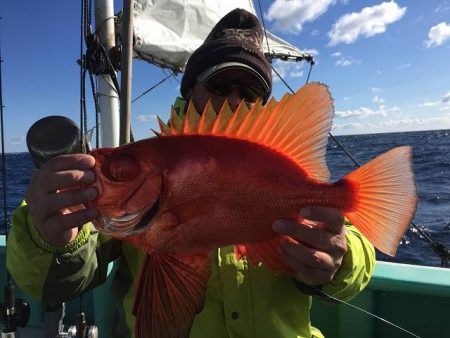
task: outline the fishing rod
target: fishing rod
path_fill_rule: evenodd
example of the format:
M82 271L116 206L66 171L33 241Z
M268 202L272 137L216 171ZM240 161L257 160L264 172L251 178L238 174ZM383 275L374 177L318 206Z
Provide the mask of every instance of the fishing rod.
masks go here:
M87 113L85 95L85 85L87 69L86 56L84 52L83 43L90 34L90 28L89 23L91 19L91 4L90 0L81 0L81 7L80 40L80 57L79 61L80 69L80 129L75 125L73 138L73 142L78 145L73 150L74 154L76 152L86 153L90 150L89 141L87 138ZM60 317L57 325L52 325L57 327L58 331L56 337L59 338L98 338L98 329L96 325L87 325L86 316L83 307L83 291L79 297L79 309L76 324L69 326L68 331L64 331L65 303L60 304L56 310L56 312ZM92 87L92 79L91 84Z
M12 338L16 337L18 327L24 327L27 325L30 315L30 308L28 303L21 299L16 299L15 294L15 288L8 270L6 270L6 285L4 288L4 303L0 303L0 320L3 324L4 328L1 334L1 338ZM3 61L1 51L1 39L0 41L0 117L1 139L2 162L3 190L3 206L4 218L5 240L7 245L10 226L7 205L7 164L5 148L4 127L4 110L2 90L2 65Z
M80 67L80 128L75 122L68 118L63 116L48 116L37 121L29 128L26 137L27 148L32 159L37 168L39 168L50 159L56 156L66 154L87 153L90 149L90 134L87 128L87 119L85 93L85 76L87 72L86 56L83 51L83 42L85 37L90 33L86 23L90 20L90 1L87 5L86 0L82 0L81 7L81 27L80 60L78 60ZM64 319L65 317L65 302L51 306L45 304L45 325L46 337L67 338L98 338L98 330L97 326L87 324L86 317L83 307L83 293L81 293L79 299L79 310L75 325L69 325L68 330L65 331Z

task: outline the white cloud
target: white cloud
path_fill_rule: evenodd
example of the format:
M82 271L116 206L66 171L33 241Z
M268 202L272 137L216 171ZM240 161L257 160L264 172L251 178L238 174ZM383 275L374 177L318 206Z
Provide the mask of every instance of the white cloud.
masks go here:
M338 66L347 67L355 63L357 61L355 60L347 57L343 57L336 61L335 65Z
M419 107L431 107L439 105L441 103L438 101L434 101L432 102L424 102L423 104L419 104Z
M382 89L378 87L372 87L371 90L372 93L377 93L382 92Z
M333 126L332 132L340 132L348 134L383 132L418 130L441 129L450 128L450 114L442 116L438 116L427 118L407 118L395 120L394 119L384 120L377 123L371 122L364 123L360 122L342 123L338 123Z
M155 114L145 115L141 114L136 117L140 122L149 122L154 120L158 118L157 117Z
M24 144L24 142L26 138L26 136L25 135L21 135L23 136L13 137L11 140L11 145L16 146L18 146Z
M266 15L265 15L268 21L273 21L273 25L272 29L275 31L298 34L302 29L304 23L312 21L327 11L330 5L334 4L337 0L275 0L270 6Z
M444 12L450 10L450 4L449 6L447 2L443 2L445 3L439 5L434 11L436 13Z
M378 95L375 95L373 99L372 98L372 102L379 104L382 104L386 102L384 98L379 97Z
M444 23L446 22L442 22L430 28L428 35L428 40L424 41L425 46L428 48L442 45L445 41L450 40L450 24Z
M331 56L335 58L340 58L335 62L335 66L338 66L347 67L355 63L359 63L358 61L350 57L346 56L345 56L340 52L336 52L331 55Z
M395 106L388 108L387 109L384 105L380 105L378 109L374 110L369 108L363 107L354 110L340 111L336 111L335 116L336 114L336 117L341 119L358 118L365 118L371 116L381 116L386 117L389 113L399 111L400 109L399 107Z
M360 36L364 37L368 37L385 32L388 25L397 21L402 18L406 11L406 7L401 8L393 1L388 2L384 2L376 6L363 8L361 12L355 12L341 16L334 25L329 33L330 41L329 45L333 46L342 43L350 44L355 42Z
M316 29L312 31L311 34L312 37L318 36L320 32L318 32L320 31Z
M449 92L445 95L444 96L442 100L443 103L450 103L450 92Z
M302 77L304 73L303 71L297 70L293 70L290 74L290 76L295 78L296 77Z
M411 67L411 64L409 63L405 64L403 64L398 66L398 69L401 70L405 70Z
M298 62L284 61L277 59L272 64L275 69L280 75L283 79L287 78L288 77L299 77L303 76L304 72L303 68L305 64L304 62ZM273 71L273 79L274 81L278 81L280 80L278 76Z
M447 105L445 106L450 106L450 92L448 92L448 93L444 95L440 101L428 101L418 105L420 106L418 107L433 107L438 106L442 104Z
M316 49L302 49L302 52L305 53L312 55L313 57L317 57L319 55L319 51Z

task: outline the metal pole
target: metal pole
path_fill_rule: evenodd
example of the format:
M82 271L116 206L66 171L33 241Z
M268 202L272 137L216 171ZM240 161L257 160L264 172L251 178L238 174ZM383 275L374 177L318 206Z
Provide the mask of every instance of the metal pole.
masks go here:
M120 113L120 144L125 144L130 142L131 98L132 72L133 33L133 25L134 17L133 12L134 0L124 0L123 11L122 41L121 62L121 90Z
M119 129L120 125L119 106L119 98L116 90L109 75L104 74L97 77L98 81L98 91L97 93L99 102L100 114L101 146L106 147L117 147L119 144ZM113 0L95 0L95 14L96 32L100 42L108 52L115 45L114 22L114 4Z

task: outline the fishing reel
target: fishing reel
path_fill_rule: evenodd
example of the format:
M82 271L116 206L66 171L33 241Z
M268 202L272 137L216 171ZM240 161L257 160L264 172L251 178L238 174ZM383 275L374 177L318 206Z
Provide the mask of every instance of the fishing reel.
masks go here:
M90 137L84 136L84 142L81 142L81 131L75 122L68 118L63 116L56 116L45 117L35 122L28 131L26 137L27 148L32 159L38 169L46 162L52 158L59 155L81 153L90 151L89 141Z
M4 288L5 294L5 303L0 304L0 320L4 325L4 329L1 334L1 338L14 338L18 327L24 328L27 324L29 320L30 316L30 307L28 303L24 300L15 298L14 287L10 284Z
M80 312L78 315L77 323L69 327L68 331L64 332L64 326L63 321L65 314L65 305L63 302L62 307L62 314L61 318L59 322L59 329L56 338L98 338L98 329L96 325L88 326L87 324L84 312Z

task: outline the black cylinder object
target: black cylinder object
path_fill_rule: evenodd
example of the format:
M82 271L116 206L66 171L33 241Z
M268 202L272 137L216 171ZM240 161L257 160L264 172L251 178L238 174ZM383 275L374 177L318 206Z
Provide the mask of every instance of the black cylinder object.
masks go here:
M53 157L64 154L81 153L80 132L79 127L69 118L55 115L46 117L39 120L32 125L28 131L26 137L27 146L32 159L36 166L39 168L47 161Z

